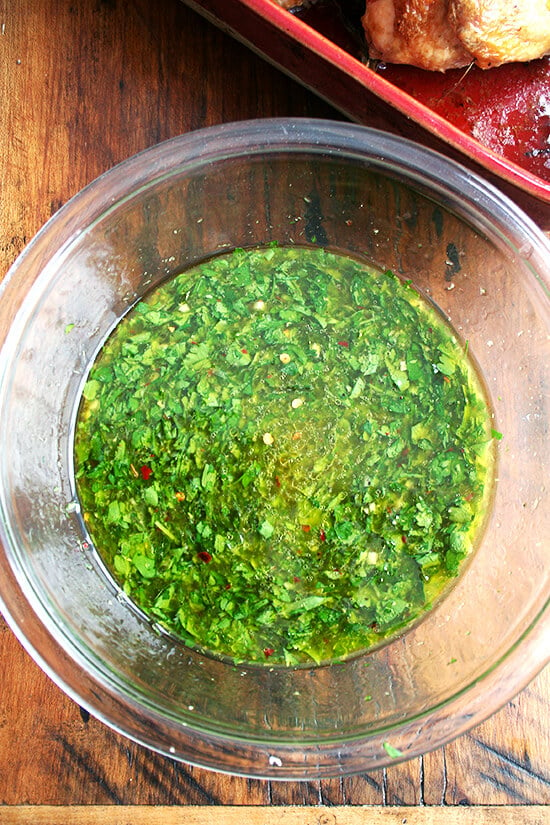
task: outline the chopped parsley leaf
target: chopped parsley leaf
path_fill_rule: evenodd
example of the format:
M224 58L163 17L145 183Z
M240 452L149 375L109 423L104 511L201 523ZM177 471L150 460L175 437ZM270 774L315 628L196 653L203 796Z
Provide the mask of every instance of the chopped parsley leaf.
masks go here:
M152 618L190 645L240 661L290 665L339 659L379 643L417 619L444 590L474 546L488 498L492 466L490 413L473 366L446 322L411 286L391 273L375 271L350 258L315 249L272 247L227 253L180 274L138 303L108 339L85 384L75 440L75 461L79 497L93 543L124 591Z

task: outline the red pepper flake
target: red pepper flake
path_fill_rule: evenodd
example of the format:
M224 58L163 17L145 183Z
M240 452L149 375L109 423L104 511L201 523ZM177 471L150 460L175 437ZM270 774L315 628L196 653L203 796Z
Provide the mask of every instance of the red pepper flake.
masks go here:
M448 376L444 375L443 377L443 381L447 383L450 383L450 378Z
M198 558L205 563L208 563L212 561L212 555L207 551L199 551L197 554Z
M465 501L469 502L473 500L474 496L473 492L470 492L464 495L464 497Z
M326 534L324 530L322 528L319 532L319 538L321 542L324 542L326 539Z
M148 466L143 464L140 468L140 472L142 477L144 480L148 480L152 474L152 469Z
M401 538L402 543L406 544L407 542L407 537L404 535L402 535Z
M197 345L198 343L197 341L193 340L192 339L189 343L192 345Z
M307 533L310 532L311 528L309 524L305 524L303 525L302 526L302 530Z
M275 476L274 481L276 487L280 488L281 486L281 482L279 477L277 476Z
M231 589L232 585L230 582L227 582L224 589L227 590Z
M242 348L241 351L241 353L246 354L248 354L248 350L246 348Z
M293 579L294 583L297 583L301 581L300 577L296 576L293 576Z
M272 648L265 648L263 651L265 657L268 658L276 651Z
M349 342L347 341L341 340L343 341L338 341L338 345L345 348L349 348Z
M186 496L184 492L179 491L174 493L175 497L180 502L185 500Z

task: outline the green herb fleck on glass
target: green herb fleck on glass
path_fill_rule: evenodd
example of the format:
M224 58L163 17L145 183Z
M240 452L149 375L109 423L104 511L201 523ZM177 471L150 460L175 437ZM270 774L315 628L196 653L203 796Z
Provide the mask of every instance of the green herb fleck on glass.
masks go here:
M390 758L395 759L399 758L403 756L403 752L389 743L386 741L382 744L385 751Z

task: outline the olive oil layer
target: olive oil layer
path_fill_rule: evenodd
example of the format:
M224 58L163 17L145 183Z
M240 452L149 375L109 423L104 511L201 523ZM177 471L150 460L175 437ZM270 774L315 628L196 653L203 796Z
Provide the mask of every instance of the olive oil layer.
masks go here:
M92 541L120 586L148 616L192 645L240 661L290 665L339 659L379 643L423 614L457 574L482 524L492 475L490 413L474 369L464 350L438 312L396 275L372 270L352 259L317 249L271 247L224 254L175 277L136 305L108 339L86 382L76 431L75 456L78 492Z

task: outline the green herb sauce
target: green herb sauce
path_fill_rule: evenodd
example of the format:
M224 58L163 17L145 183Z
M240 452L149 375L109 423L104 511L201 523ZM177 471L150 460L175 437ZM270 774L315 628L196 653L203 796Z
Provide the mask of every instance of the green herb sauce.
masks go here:
M483 521L492 479L491 420L484 393L464 349L437 311L396 275L371 270L355 260L318 249L270 247L224 254L173 278L136 305L109 338L86 381L75 437L76 485L91 538L113 575L133 601L155 621L193 646L240 661L290 665L339 659L379 643L420 616L445 589L471 551Z

